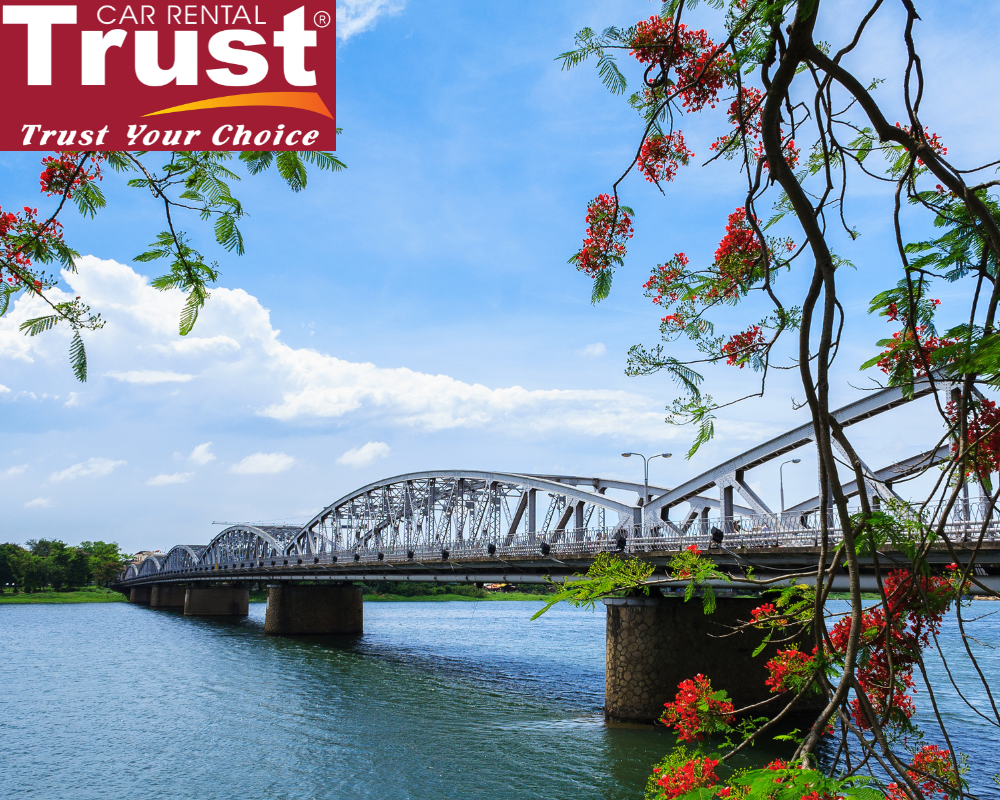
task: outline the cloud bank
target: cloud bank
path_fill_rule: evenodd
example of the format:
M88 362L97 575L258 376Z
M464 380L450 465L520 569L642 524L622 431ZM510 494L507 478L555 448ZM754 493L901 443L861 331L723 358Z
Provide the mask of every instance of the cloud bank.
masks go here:
M183 298L179 291L160 292L150 287L148 279L124 264L87 256L78 260L79 273L62 273L63 281L109 320L105 328L86 336L91 364L100 364L105 375L147 393L166 402L201 403L211 413L243 413L289 424L364 422L432 432L454 429L485 429L531 435L548 433L666 440L676 434L664 423L661 403L645 396L619 390L527 389L520 386L492 387L463 381L449 375L420 372L403 367L386 368L284 343L261 302L243 290L216 287L193 332L182 339L177 334L177 320ZM65 356L69 333L59 330L29 339L16 330L22 320L43 313L36 298L21 297L6 317L0 319L0 357L25 362L47 361L63 381L70 372ZM194 463L204 464L213 459L207 441L188 456ZM76 464L63 478L82 476L84 467ZM97 378L78 391L82 403Z

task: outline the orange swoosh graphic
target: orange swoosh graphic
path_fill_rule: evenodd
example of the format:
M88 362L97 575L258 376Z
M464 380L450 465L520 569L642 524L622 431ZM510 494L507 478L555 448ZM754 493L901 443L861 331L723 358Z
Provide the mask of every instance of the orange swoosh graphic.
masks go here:
M247 106L267 106L295 108L314 112L333 119L332 115L317 92L259 92L234 95L193 102L149 113L142 116L152 116L187 111Z

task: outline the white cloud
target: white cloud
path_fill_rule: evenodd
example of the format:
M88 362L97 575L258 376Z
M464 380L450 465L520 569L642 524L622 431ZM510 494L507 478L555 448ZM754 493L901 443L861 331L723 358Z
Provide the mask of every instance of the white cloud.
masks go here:
M337 37L344 41L356 34L372 28L379 17L400 12L405 6L405 0L339 0L336 5L337 27Z
M184 483L190 480L195 476L195 472L184 472L186 473L159 474L147 481L145 485L152 486L157 486L170 485Z
M84 477L103 477L109 474L116 468L127 463L123 460L113 460L106 458L89 458L86 462L75 464L62 471L53 473L50 477L50 481L59 481Z
M163 344L153 344L151 348L157 352L166 354L187 355L210 353L219 353L239 351L240 343L228 336L222 335L208 337L196 337L188 336Z
M231 472L239 474L273 474L283 472L291 468L297 462L294 458L284 453L263 453L259 452L246 457L230 468Z
M63 405L66 407L74 407L80 405L79 397L76 392L70 391L67 400Z
M336 461L338 463L353 467L361 467L366 466L378 459L386 457L390 451L389 445L383 442L369 442L362 446L351 449L342 454Z
M0 385L0 394L7 393L9 393L11 390L7 387L1 384Z
M218 347L195 347L185 353L176 350L177 321L184 299L181 291L156 292L145 278L126 265L87 256L78 261L79 272L61 274L74 295L52 294L55 299L81 294L109 320L106 327L87 338L91 362L104 364L115 379L134 381L187 381L199 376L183 399L216 413L220 407L289 423L308 423L318 420L410 427L431 431L467 428L517 432L519 436L544 433L623 437L663 442L685 433L664 424L663 399L621 390L527 389L520 386L494 387L464 382L448 375L419 372L404 367L388 368L284 344L261 302L243 290L215 288L197 323L203 340L220 343ZM45 313L37 298L25 295L0 322L0 358L49 362L54 370L64 370L67 333L57 330L43 337L24 337L16 327L25 319ZM223 340L236 342L239 347L223 346Z
M34 499L24 503L24 508L28 509L41 508L47 508L51 506L51 499L44 497L38 497Z
M207 464L217 457L210 451L213 442L206 442L194 447L188 458L198 464L203 465Z
M28 469L28 464L18 465L10 467L2 473L2 477L11 477L22 474Z
M193 379L196 375L179 373L168 371L144 370L134 370L123 372L108 372L106 376L125 382L135 384L154 384L174 382L187 382Z
M596 343L589 344L584 347L579 349L576 351L578 355L594 358L601 357L607 353L607 348L603 343L598 342Z

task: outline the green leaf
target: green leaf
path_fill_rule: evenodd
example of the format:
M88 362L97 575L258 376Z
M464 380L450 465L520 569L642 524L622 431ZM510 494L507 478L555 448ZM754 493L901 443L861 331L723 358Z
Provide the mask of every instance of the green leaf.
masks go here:
M26 320L20 324L19 330L25 332L30 336L35 336L43 332L51 329L59 322L60 318L58 315L46 315L48 316L39 317Z
M81 382L86 382L87 378L87 360L85 348L80 332L76 331L71 341L69 352L72 369L77 379Z
M594 277L591 300L592 304L596 304L609 296L612 282L612 273L610 269L602 269Z

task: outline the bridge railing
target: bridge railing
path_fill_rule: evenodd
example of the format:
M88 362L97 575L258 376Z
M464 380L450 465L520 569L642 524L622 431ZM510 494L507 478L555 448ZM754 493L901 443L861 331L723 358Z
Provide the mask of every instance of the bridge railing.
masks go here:
M182 577L270 567L364 564L367 568L382 561L389 567L397 564L535 558L547 558L556 562L574 558L591 558L600 552L616 552L625 555L678 551L694 545L705 551L720 547L735 550L763 548L814 547L820 544L820 511L805 514L746 516L725 519L717 517L699 517L686 526L659 521L639 526L592 527L543 532L529 532L503 537L497 541L448 541L411 543L370 539L362 545L322 553L293 556L230 553L222 563L205 564L164 561L154 573L145 569L142 575L123 576L122 581L161 577ZM945 530L952 542L975 541L982 535L985 541L1000 541L1000 522L985 503L974 502L954 508L945 525ZM843 537L835 515L830 513L829 542L836 545ZM936 509L932 509L924 517L933 524Z

